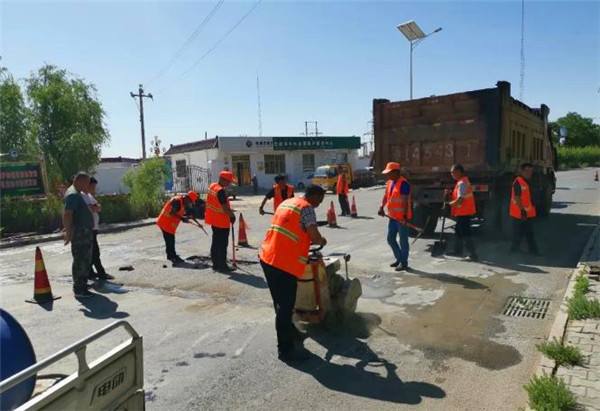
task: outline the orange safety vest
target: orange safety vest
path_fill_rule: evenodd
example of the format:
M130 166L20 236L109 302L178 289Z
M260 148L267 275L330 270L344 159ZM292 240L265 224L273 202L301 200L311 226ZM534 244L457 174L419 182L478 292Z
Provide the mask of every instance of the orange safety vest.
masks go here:
M181 219L184 215L185 211L184 201L182 196L175 196L165 204L161 212L156 221L156 223L162 230L166 232L174 235L181 221ZM179 200L181 205L180 209L176 214L172 214L170 209L172 200Z
M410 184L404 177L400 177L397 181L393 189L392 188L393 181L389 179L386 185L386 189L382 205L382 207L387 205L388 211L388 215L392 218L398 220L408 220L412 219L412 204L411 195L408 195L408 205L404 201L401 192L401 186L403 182Z
M536 210L531 200L531 193L529 185L525 179L518 175L513 182L513 186L516 181L520 185L521 189L521 196L520 196L522 205L526 211L528 218L536 217ZM515 187L511 186L511 199L510 208L509 212L510 216L516 219L521 219L521 213L520 209L517 204L515 198L514 188Z
M349 191L348 184L348 182L347 184L348 179L346 175L346 183L344 183L342 179L344 174L346 173L342 172L338 177L337 184L336 189L337 187L337 193L338 195L345 194L347 195Z
M207 195L205 218L205 223L218 228L229 228L231 224L229 216L224 211L222 206L219 201L217 196L220 191L224 189L224 188L216 182L210 185ZM227 205L229 206L230 203L227 197Z
M277 268L298 278L302 277L308 260L310 241L308 233L304 232L301 227L301 210L311 206L305 198L297 197L286 200L278 207L272 220L271 225L262 244L259 256L261 260L267 264Z
M274 197L273 199L274 211L276 211L279 205L284 201L282 197L280 185L276 184L273 186L274 190ZM286 199L290 199L293 195L293 193L294 187L288 184L287 186L286 184L287 191L287 195Z
M451 201L455 201L458 197L458 188L460 182L464 182L467 186L467 191L465 195L461 204L456 204L451 206L451 216L471 216L476 214L476 209L475 200L473 194L473 190L469 180L467 176L463 176L462 178L458 180L454 188Z

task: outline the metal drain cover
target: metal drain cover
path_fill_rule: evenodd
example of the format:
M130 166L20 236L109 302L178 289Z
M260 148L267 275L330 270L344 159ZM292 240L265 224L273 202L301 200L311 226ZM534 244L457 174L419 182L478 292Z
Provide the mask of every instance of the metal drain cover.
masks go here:
M522 297L509 297L506 304L502 310L502 314L507 316L540 319L544 319L548 311L550 304L550 300Z

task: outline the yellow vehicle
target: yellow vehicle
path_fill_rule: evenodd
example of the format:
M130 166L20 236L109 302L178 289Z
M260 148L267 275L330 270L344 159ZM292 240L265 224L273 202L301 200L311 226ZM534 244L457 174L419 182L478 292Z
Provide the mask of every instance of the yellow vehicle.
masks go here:
M350 187L354 179L353 171L351 165L347 163L342 164L333 164L321 166L317 168L314 174L313 180L313 184L321 186L325 191L330 190L335 194L337 189L338 173L338 166L341 165L347 177L347 182Z

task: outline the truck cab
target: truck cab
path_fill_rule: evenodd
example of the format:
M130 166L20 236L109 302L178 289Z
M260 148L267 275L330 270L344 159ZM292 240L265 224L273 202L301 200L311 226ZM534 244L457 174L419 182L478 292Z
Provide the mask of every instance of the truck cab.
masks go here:
M347 163L343 164L333 164L321 166L316 169L313 179L313 184L320 186L327 191L331 191L335 193L337 189L337 182L339 174L337 167L341 165L347 177L347 182L350 187L354 179L353 171L351 165Z

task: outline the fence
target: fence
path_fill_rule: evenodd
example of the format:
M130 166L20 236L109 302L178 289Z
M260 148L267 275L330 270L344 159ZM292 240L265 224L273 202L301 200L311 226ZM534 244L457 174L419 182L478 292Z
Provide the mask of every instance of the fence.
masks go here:
M186 165L188 166L178 167L172 171L172 176L173 186L172 191L177 192L186 192L192 190L194 190L204 197L211 182L211 175L210 170L192 165Z

